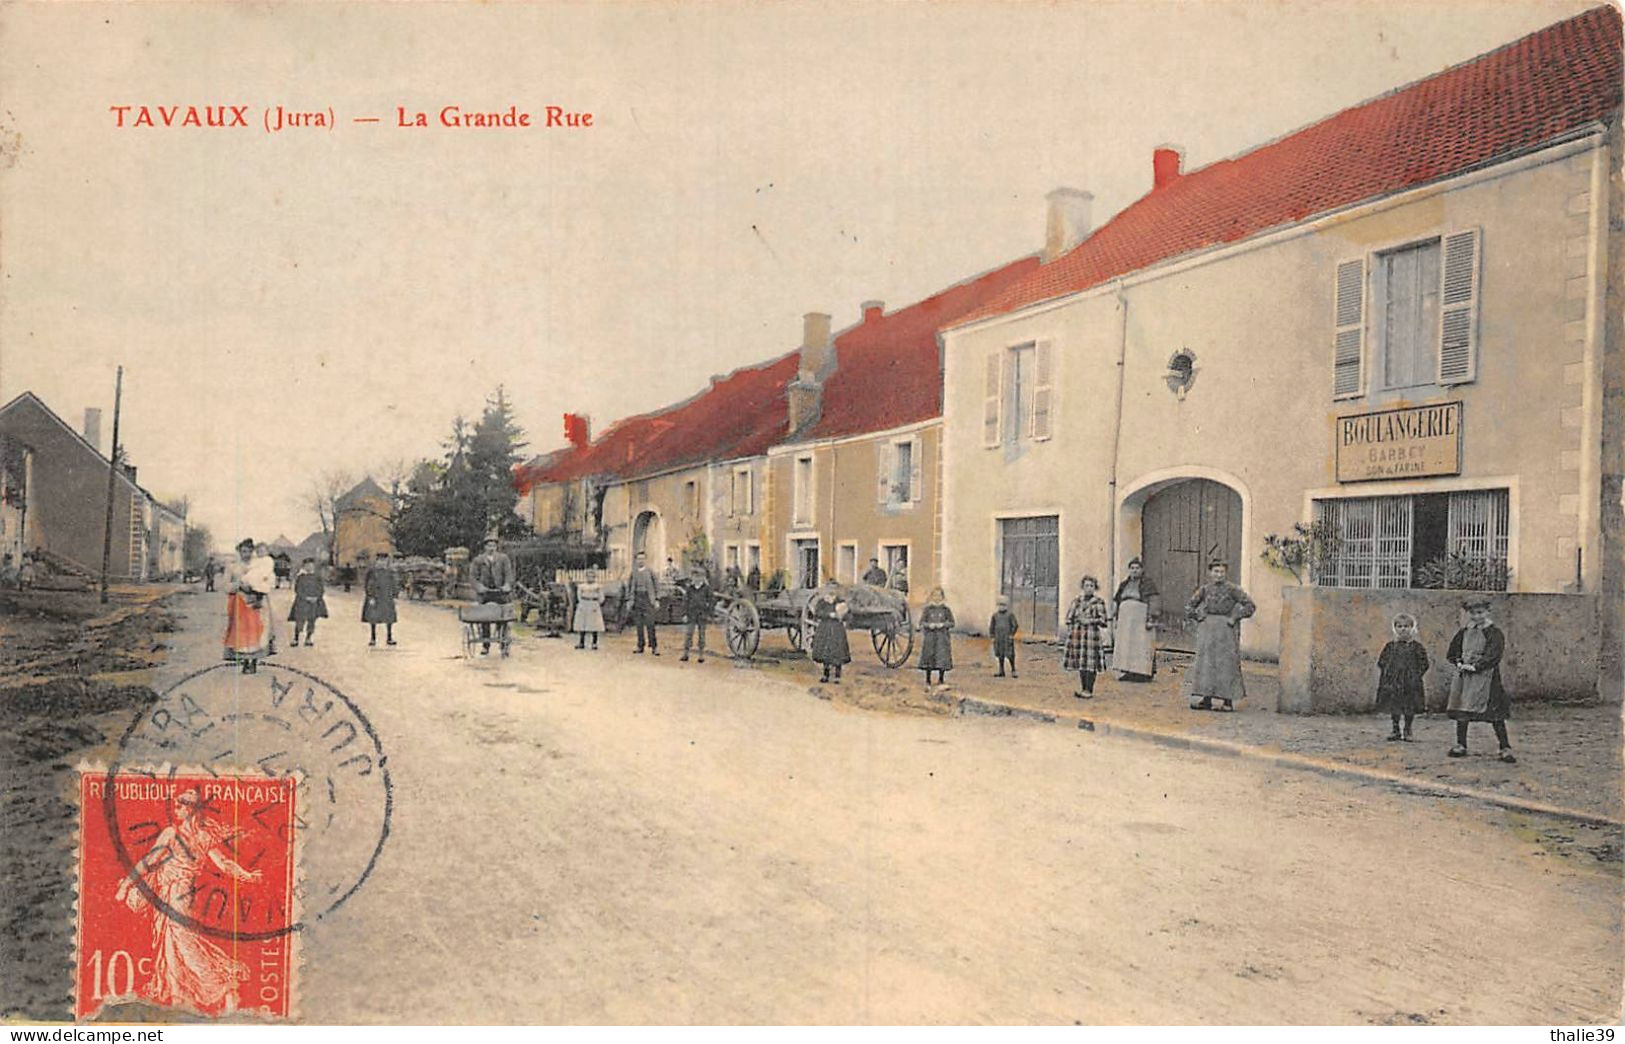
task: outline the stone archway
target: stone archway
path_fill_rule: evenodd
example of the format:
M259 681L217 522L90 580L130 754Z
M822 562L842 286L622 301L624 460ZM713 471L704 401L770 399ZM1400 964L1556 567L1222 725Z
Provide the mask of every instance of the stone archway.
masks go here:
M645 554L651 567L657 569L664 561L666 556L664 526L660 516L655 510L644 510L634 520L632 532L632 550L634 557L640 553Z
M1245 587L1252 569L1245 552L1249 515L1245 488L1231 477L1203 470L1193 474L1167 474L1148 478L1126 493L1120 506L1119 559L1125 561L1136 554L1144 560L1146 574L1154 580L1163 594L1158 641L1164 648L1193 648L1181 609L1189 594L1206 579L1206 564L1215 557L1229 563L1231 578Z

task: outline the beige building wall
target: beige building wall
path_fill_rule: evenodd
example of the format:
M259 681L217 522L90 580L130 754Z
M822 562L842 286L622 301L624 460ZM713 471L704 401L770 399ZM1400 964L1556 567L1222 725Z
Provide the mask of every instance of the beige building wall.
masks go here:
M1260 610L1242 634L1247 651L1271 657L1277 652L1282 588L1296 582L1259 561L1264 536L1312 519L1315 497L1379 496L1483 488L1508 488L1513 590L1557 592L1574 585L1576 549L1585 556L1588 587L1599 557L1597 443L1581 436L1599 423L1601 405L1585 360L1601 314L1597 273L1606 255L1592 220L1593 151L1584 141L1448 183L1153 270L1110 287L947 334L945 539L948 585L964 592L973 620L990 610L997 581L995 527L1000 512L1059 514L1062 612L1082 572L1095 572L1106 584L1141 547L1140 509L1151 494L1182 478L1208 478L1232 488L1242 503L1239 582L1255 596ZM1408 399L1378 394L1337 402L1332 395L1333 291L1337 263L1465 228L1480 229L1477 377L1453 388L1413 388ZM1464 414L1459 476L1339 484L1333 463L1336 419L1386 406L1460 400ZM987 449L982 438L985 356L991 351L1045 339L1054 345L1056 396L1053 440ZM1182 398L1168 386L1169 357L1184 348L1194 355L1194 379ZM1123 353L1121 438L1114 438L1117 357ZM1366 373L1371 374L1369 316Z
M594 535L587 532L587 521L589 509L587 484L577 479L564 482L539 484L532 487L527 495L528 515L533 531L539 535L592 539Z
M911 603L920 603L933 585L939 582L938 524L941 422L934 420L881 433L815 443L777 447L768 455L770 502L763 534L764 559L788 571L792 584L797 578L796 541L817 540L821 573L834 574L845 583L849 577L840 552L849 547L859 576L872 556L887 562L886 547L907 548ZM905 502L882 501L880 472L883 447L907 441L918 461L916 471L918 494ZM808 513L796 517L796 475L799 460L811 459L812 495ZM765 576L773 571L764 565Z
M619 576L629 574L635 548L643 546L652 569L662 571L669 556L680 568L685 561L684 552L699 536L708 540L709 465L701 465L639 479L615 482L606 490L603 519L612 575Z
M362 497L356 502L340 510L335 521L334 546L337 565L354 565L383 551L394 552L388 522L390 507L386 497Z
M730 563L737 559L742 576L748 575L752 564L759 565L764 586L773 571L769 568L770 552L763 535L766 528L770 466L766 455L716 463L709 470L708 531L714 557L719 569L726 570Z

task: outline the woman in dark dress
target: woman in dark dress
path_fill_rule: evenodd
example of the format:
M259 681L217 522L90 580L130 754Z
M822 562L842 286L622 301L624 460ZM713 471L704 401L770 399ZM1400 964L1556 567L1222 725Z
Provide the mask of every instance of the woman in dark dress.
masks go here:
M386 645L393 646L397 644L393 636L393 625L397 620L396 599L398 592L398 584L388 552L380 552L366 573L364 581L365 598L361 620L371 626L369 646L377 645L377 627L381 622L386 628Z
M1192 709L1214 710L1213 699L1222 700L1222 711L1232 711L1235 701L1245 696L1239 649L1240 622L1257 611L1254 602L1243 589L1227 580L1228 565L1214 560L1209 567L1209 582L1196 590L1186 606L1186 616L1198 623L1195 659L1184 680L1184 688Z
M1387 739L1391 741L1411 741L1414 717L1424 710L1425 697L1423 678L1429 667L1429 660L1423 645L1416 640L1417 619L1409 613L1399 613L1392 621L1393 640L1386 644L1379 656L1379 678L1376 704L1378 711L1390 713L1393 728Z
M849 610L846 602L840 598L839 588L833 578L828 578L822 588L814 593L808 604L815 628L811 648L811 658L824 667L820 683L833 681L839 685L843 666L852 660L844 622Z
M921 612L922 645L917 667L925 672L925 682L928 689L931 685L931 673L936 671L938 684L945 684L945 673L952 668L951 636L955 621L952 611L945 603L945 596L942 588L938 587L932 590L927 603Z

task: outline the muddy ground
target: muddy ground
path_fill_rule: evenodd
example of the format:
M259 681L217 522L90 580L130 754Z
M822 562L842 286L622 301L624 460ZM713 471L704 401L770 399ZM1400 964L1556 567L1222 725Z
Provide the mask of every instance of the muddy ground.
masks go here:
M95 592L0 591L0 842L0 880L6 884L0 918L0 1016L59 1020L71 1013L73 924L75 810L73 772L81 761L107 760L135 712L155 700L150 671L164 661L177 622L173 602L187 593L169 587L115 587L106 606Z

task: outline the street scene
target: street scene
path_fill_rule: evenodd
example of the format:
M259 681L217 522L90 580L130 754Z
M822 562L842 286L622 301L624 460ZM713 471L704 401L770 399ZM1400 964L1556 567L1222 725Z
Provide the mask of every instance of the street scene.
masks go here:
M25 70L0 71L16 127L0 123L0 209L12 227L0 296L0 882L0 1015L11 1022L439 1025L1598 1025L1625 1013L1625 146L1621 15L1615 6L1541 0L1450 25L1427 9L1183 4L663 10L664 31L611 7L278 8L256 23L229 6L0 8L0 35L50 50L92 32L83 82L63 94ZM266 52L237 85L253 103L131 99L128 68L171 92L196 82L192 43L214 32ZM834 82L874 125L811 104ZM355 43L355 69L324 66L312 41ZM422 98L379 88L396 62L413 64ZM810 53L830 61L827 79L778 71ZM544 40L560 81L542 84L529 42ZM1238 76L1217 40L1278 80ZM1071 63L1066 40L1087 40L1099 68Z

